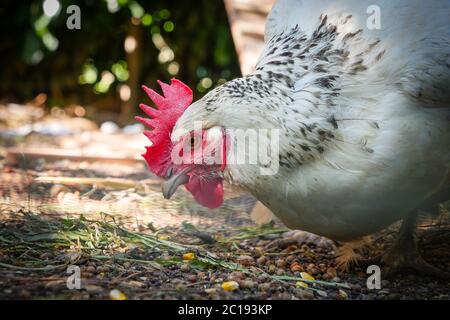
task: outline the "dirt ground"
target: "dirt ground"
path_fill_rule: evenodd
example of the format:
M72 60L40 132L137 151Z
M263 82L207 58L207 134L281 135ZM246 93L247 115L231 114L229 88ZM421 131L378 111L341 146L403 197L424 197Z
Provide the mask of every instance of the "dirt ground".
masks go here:
M448 282L430 279L423 275L400 274L390 279L382 279L380 290L369 290L366 284L367 276L365 268L357 267L347 273L336 269L335 258L336 246L328 240L314 238L309 242L287 241L286 229L278 220L263 226L257 226L251 221L249 213L256 202L250 195L228 192L228 198L222 208L215 210L206 210L195 203L187 192L181 191L170 201L164 200L160 192L159 180L149 174L141 161L135 159L145 144L140 133L113 133L103 132L88 122L79 120L73 128L87 127L81 132L54 136L32 132L24 136L2 134L0 140L0 299L343 299L450 299L450 287ZM420 245L426 260L443 270L450 270L450 232L448 210L443 205L440 218L423 222L419 231ZM373 256L386 251L396 237L397 224L372 237L370 248L363 253ZM31 147L40 150L82 150L82 158L60 158L28 155L25 150ZM81 288L68 289L73 282L73 266L80 268ZM106 158L125 158L130 161L106 161ZM20 149L25 153L8 153L11 147ZM20 123L8 126L20 127Z

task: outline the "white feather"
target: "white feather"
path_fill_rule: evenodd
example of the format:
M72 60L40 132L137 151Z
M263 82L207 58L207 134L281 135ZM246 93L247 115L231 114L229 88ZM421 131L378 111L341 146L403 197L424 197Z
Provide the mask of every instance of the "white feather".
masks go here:
M257 166L229 166L227 174L234 182L248 189L290 227L301 229L339 240L351 240L377 231L423 205L432 196L438 195L449 188L450 148L450 68L450 31L449 24L450 0L423 1L419 0L278 0L269 16L266 34L267 45L259 61L257 72L287 72L286 67L271 64L274 39L298 26L299 32L311 39L321 17L327 16L327 23L337 25L338 36L333 42L333 49L349 48L348 64L332 60L327 63L327 74L340 74L338 82L341 90L330 108L322 98L333 92L316 84L321 74L310 72L320 62L313 59L297 64L288 72L302 75L296 80L290 100L283 98L281 86L273 86L271 95L263 99L249 92L244 99L229 96L226 90L219 88L191 106L180 119L176 127L190 128L194 120L202 120L206 128L217 126L236 128L282 128L280 151L300 152L292 149L292 129L299 128L299 124L329 126L329 117L333 116L337 122L336 137L325 143L327 152L295 168L283 169L275 176L259 177ZM369 30L366 25L369 15L366 8L376 4L381 10L381 30ZM350 72L362 54L367 71ZM321 52L329 43L321 41L309 54ZM212 111L206 111L204 102L212 99L216 108ZM348 44L345 36L350 33L357 33ZM302 143L301 135L295 137L297 145ZM237 80L233 83L239 86L245 82ZM375 44L377 50L366 49ZM271 105L280 106L272 110ZM312 141L305 137L305 143Z

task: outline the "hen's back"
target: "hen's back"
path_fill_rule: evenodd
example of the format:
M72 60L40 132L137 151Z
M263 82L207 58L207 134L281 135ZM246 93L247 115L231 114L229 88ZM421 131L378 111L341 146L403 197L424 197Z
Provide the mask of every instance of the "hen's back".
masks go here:
M379 40L385 49L386 58L381 61L377 70L378 74L377 79L384 78L397 85L408 94L415 98L425 107L449 107L450 95L449 85L450 79L450 0L433 0L429 1L413 0L398 0L394 1L384 0L325 0L321 1L311 0L279 0L274 6L268 18L266 29L266 41L282 32L297 26L310 37L316 29L322 17L327 16L328 23L337 25L337 30L340 34L340 41L347 35L357 32L361 40L352 45L364 47Z

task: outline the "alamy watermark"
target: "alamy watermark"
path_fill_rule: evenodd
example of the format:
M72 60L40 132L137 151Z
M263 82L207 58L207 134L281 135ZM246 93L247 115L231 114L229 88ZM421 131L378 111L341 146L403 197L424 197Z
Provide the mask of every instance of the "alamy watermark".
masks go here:
M258 166L261 175L274 175L278 173L279 167L280 143L280 136L279 129L236 129L212 128L208 130L202 130L202 122L195 122L193 132L180 129L174 131L173 136L180 142L174 145L171 156L172 162L177 165L187 165L191 164L212 166L249 165L253 165Z
M81 271L79 266L74 265L70 265L65 272L69 275L66 282L67 288L70 290L80 290L81 288Z
M366 25L367 29L372 30L381 30L381 9L379 5L372 4L367 7L366 12L368 16L366 21ZM78 5L72 4L67 7L66 12L68 16L66 20L66 25L69 30L81 30L81 10ZM58 13L60 8L60 4L58 0L45 0L43 4L44 11L48 16L52 16Z
M67 8L66 12L69 16L66 21L66 25L69 30L80 30L81 28L81 10L79 6L75 5L71 5Z
M369 276L366 281L366 285L369 290L380 290L381 288L381 268L376 265L372 265L367 268L366 272Z
M366 22L366 25L369 30L380 30L381 28L381 8L377 5L371 5L367 8L366 13L369 15Z

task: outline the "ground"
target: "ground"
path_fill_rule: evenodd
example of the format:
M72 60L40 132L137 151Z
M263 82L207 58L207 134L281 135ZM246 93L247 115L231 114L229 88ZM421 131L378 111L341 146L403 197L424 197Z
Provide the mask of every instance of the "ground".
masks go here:
M382 280L381 290L369 290L366 285L367 276L365 267L343 272L336 269L334 260L336 247L331 241L323 240L321 244L284 241L287 229L278 221L262 226L254 225L249 214L256 200L247 194L229 192L224 206L217 210L207 210L197 205L188 193L180 190L172 200L164 200L160 192L159 180L148 173L143 163L135 158L145 142L139 133L114 133L100 130L79 119L67 119L69 128L72 121L78 121L74 128L83 127L83 131L60 136L31 132L25 136L3 135L0 150L0 278L0 299L263 299L450 299L450 283L427 278L423 275L401 274L394 278ZM450 228L447 208L443 206L440 218L422 223L419 233L420 245L425 259L443 270L450 270ZM372 244L367 253L373 256L386 250L395 238L397 224L372 237ZM30 148L41 150L82 150L80 157L34 156L26 151ZM69 266L79 267L81 272L81 289L67 289L73 283ZM10 152L12 148L22 147L22 153ZM128 161L110 161L122 157Z

